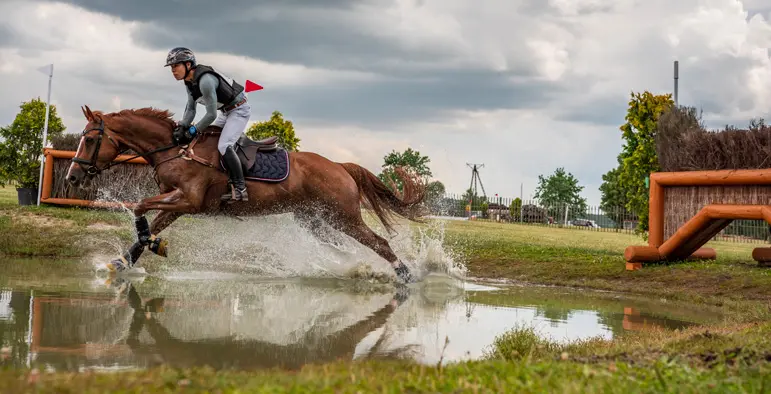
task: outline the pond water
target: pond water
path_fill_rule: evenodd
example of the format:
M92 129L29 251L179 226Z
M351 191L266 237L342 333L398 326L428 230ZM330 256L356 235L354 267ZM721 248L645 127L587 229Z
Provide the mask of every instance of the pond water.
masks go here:
M307 363L374 358L407 358L422 363L452 362L483 357L496 337L519 325L534 325L542 335L560 341L594 337L612 338L630 332L655 328L677 329L720 317L702 308L613 294L554 288L460 283L440 275L430 276L413 288L399 290L391 285L377 285L361 281L312 278L269 279L262 277L198 271L147 276L128 280L99 278L88 272L70 272L64 262L51 265L20 261L5 264L0 270L0 365L31 366L51 370L110 370L144 368L164 364L180 367L209 365L214 368L297 368Z

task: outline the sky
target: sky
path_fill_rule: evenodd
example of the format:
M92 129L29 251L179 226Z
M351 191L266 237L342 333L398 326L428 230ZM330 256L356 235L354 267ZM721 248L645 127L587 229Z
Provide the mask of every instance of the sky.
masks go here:
M599 205L602 175L614 167L622 144L620 129L631 92L672 93L674 60L680 61L679 103L703 109L708 126L718 128L730 123L743 128L753 117L771 119L771 4L766 0L636 0L287 0L277 1L233 0L216 3L208 0L56 1L32 0L2 0L0 12L0 124L10 124L23 101L46 96L48 79L38 68L54 63L52 99L70 134L80 132L86 123L79 106L105 111L152 106L172 110L179 120L185 108L185 88L163 65L169 49L182 45L194 50L200 63L211 65L239 81L250 79L266 88L249 94L253 121L267 120L275 109L294 123L301 150L316 152L336 162L355 162L378 174L385 155L411 147L430 157L432 174L452 193L462 193L471 183L470 163L483 164L480 174L487 196L519 197L521 184L525 200L533 195L539 175L549 175L561 166L577 178L590 205ZM205 112L199 105L197 120Z

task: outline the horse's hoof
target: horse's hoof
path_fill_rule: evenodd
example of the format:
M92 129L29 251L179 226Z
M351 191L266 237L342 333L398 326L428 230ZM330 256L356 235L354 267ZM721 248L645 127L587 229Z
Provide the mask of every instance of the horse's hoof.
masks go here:
M395 268L396 275L405 283L412 283L414 282L414 278L405 264L401 263L399 267Z
M150 239L150 244L149 242L148 249L153 253L162 257L167 257L168 245L168 240L164 239L152 235Z
M120 257L120 258L115 259L110 262L106 264L106 268L111 272L115 273L116 272L121 272L126 270L130 267L128 263L124 257Z

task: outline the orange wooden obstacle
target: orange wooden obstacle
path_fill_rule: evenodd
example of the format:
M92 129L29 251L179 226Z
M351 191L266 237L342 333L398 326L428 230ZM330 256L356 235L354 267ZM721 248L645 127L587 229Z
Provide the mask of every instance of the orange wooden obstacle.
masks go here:
M96 201L79 199L57 198L51 198L51 194L54 176L54 159L72 159L76 153L75 151L64 151L45 148L44 153L45 159L40 202L49 204L76 206L95 208L110 208L114 209L119 208L126 207L131 209L135 207L136 203L127 203ZM127 163L138 164L148 164L145 159L140 157L127 161ZM134 156L128 155L120 155L112 161L116 162L129 159Z
M628 246L624 253L627 271L641 269L644 262L675 261L687 259L716 259L715 249L701 247L736 219L763 220L771 225L771 205L717 204L709 204L705 206L665 241L664 236L664 196L666 187L719 186L771 186L771 169L760 169L756 170L728 170L673 172L652 173L650 177L649 216L649 231L648 246ZM751 256L762 265L771 264L771 248L756 248Z

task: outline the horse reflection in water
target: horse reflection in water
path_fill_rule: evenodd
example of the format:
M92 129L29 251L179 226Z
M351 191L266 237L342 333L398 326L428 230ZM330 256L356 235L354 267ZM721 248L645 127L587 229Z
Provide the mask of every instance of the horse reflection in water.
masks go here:
M389 302L366 318L335 333L319 338L310 337L310 332L299 342L287 345L283 345L260 340L248 339L240 340L228 338L186 341L175 338L153 315L163 310L163 298L154 298L143 304L141 298L136 289L130 282L126 282L128 289L127 296L129 305L134 311L126 343L137 356L147 356L159 363L180 368L198 366L208 366L215 369L238 369L271 368L298 369L306 364L328 362L353 359L356 346L370 333L383 326L394 311L408 299L408 291L401 286ZM366 357L407 358L412 346L407 346L386 352L378 351L386 339L384 333L368 353ZM139 336L144 328L155 343L151 345L139 343Z

